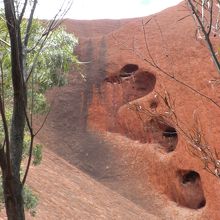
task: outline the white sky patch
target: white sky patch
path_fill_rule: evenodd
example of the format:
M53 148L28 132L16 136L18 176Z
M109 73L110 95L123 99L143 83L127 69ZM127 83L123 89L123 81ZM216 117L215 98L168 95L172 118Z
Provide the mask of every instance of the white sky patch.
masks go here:
M83 20L102 19L115 19L130 18L146 16L160 11L167 8L179 4L182 0L73 0L74 2L71 8L65 17L75 19ZM63 0L43 0L38 0L38 5L35 13L35 17L43 19L52 19L56 13L57 13L63 2ZM0 0L0 8L3 8L2 0ZM71 0L64 0L66 3ZM26 13L26 17L28 17L28 13Z
M158 12L168 7L178 4L182 0L121 0L74 0L72 7L66 16L66 17L74 19L90 20L93 19L116 19L138 17L144 16ZM59 9L60 5L62 4L62 0L38 0L39 4L37 8L36 15L39 18L45 18L49 19L53 17Z

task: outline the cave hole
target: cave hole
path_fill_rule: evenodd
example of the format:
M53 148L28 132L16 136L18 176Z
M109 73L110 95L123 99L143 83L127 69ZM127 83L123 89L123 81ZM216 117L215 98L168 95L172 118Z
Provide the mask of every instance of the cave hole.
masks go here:
M150 107L151 109L155 109L159 106L158 105L157 101L153 100L152 102L151 100Z
M174 200L178 201L179 205L189 208L194 209L198 209L203 208L206 204L206 200L204 194L201 180L200 175L196 171L190 170L179 170L177 173L179 180L179 187L175 188L179 190L177 190Z
M120 77L128 77L134 75L137 70L139 69L138 65L134 64L126 64L125 66L121 68L120 72L119 76L120 74Z
M182 183L184 184L191 183L195 183L197 179L200 179L200 177L198 173L194 171L190 171L188 172L182 176Z
M135 86L137 90L143 90L148 93L152 92L154 88L156 83L156 79L155 75L147 71L141 71L143 72L138 72L135 76Z
M204 199L198 204L197 209L203 208L206 204L206 200Z
M147 137L149 137L149 139L147 139L147 141L160 144L157 146L164 151L164 152L169 153L175 150L178 142L178 134L175 128L173 127L161 117L154 117L156 118L152 118L146 125L147 131L148 132ZM157 102L155 102L153 106L155 107L157 106Z
M119 76L115 75L114 76L110 76L105 78L104 81L108 83L115 84L115 83L118 84L122 83L121 78Z
M166 125L163 129L162 136L163 142L162 140L162 145L165 146L166 152L171 152L175 150L178 140L178 136L177 132L175 128L168 125Z

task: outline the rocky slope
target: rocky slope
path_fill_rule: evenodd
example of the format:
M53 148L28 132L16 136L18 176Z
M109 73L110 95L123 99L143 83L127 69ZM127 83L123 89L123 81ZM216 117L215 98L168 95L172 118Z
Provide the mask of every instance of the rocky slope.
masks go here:
M196 219L207 218L219 219L218 207L220 196L217 192L219 187L219 180L204 169L204 164L197 158L191 155L188 141L177 132L177 125L169 118L161 119L158 114L140 115L129 106L140 106L161 113L166 112L163 102L158 98L158 94L164 96L171 97L171 101L175 103L174 110L182 129L195 137L195 132L199 130L204 140L213 148L219 151L219 107L215 105L219 100L218 76L204 44L199 40L195 39L195 27L192 17L185 17L188 13L183 3L175 7L170 8L158 14L141 19L134 19L110 31L105 31L102 36L94 36L83 31L79 32L80 45L77 51L81 60L90 62L85 66L86 83L79 85L79 81L72 78L71 82L75 86L68 85L74 98L77 89L81 97L72 99L71 106L67 112L74 111L75 117L67 121L73 121L77 131L72 132L72 140L78 131L83 137L83 143L87 143L82 152L91 156L81 156L77 165L98 180L148 210L149 206L147 193L151 187L177 205L180 213L185 210L194 215ZM121 173L128 172L127 182L134 178L136 183L129 189L124 185L111 178L107 181L100 180L98 176L103 174L103 168L110 162L113 168L107 172L123 171ZM97 133L105 137L106 132L111 138L100 137L106 144L97 144ZM63 156L73 163L76 163L75 156ZM150 63L155 62L159 68L153 68ZM92 21L83 23L89 26L93 26ZM172 212L166 215L167 220L172 217ZM63 99L67 99L68 95L64 93ZM72 147L73 154L77 151ZM143 24L146 29L143 33ZM215 103L206 98L211 98ZM200 123L196 125L196 119ZM70 22L67 27L71 28ZM79 146L85 145L80 142ZM193 91L197 90L200 94Z
M150 17L119 21L102 20L98 21L76 21L68 20L64 22L69 32L74 32L81 42L77 50L80 60L86 62L81 71L85 75L86 81L75 71L70 73L68 86L60 88L55 88L48 92L48 100L52 105L52 110L45 125L38 138L46 147L43 165L30 173L29 182L39 194L42 202L39 208L39 219L157 219L208 219L219 220L220 216L218 209L220 201L219 180L204 169L204 164L197 158L190 154L188 141L178 131L177 123L169 117L161 118L160 114L166 114L166 109L163 104L169 101L176 104L172 106L181 128L186 132L193 135L199 130L203 138L209 146L219 152L220 141L219 137L220 109L214 104L219 102L219 88L218 77L208 52L203 43L195 38L195 27L191 17L182 18L189 14L184 5L180 4ZM152 68L151 62L155 63L159 68ZM141 109L147 110L147 114L139 113ZM199 91L200 95L196 93L189 87ZM215 103L211 102L207 97L213 99ZM197 118L201 126L195 123ZM166 97L163 102L160 96ZM36 126L40 125L36 119ZM146 29L143 33L143 24Z

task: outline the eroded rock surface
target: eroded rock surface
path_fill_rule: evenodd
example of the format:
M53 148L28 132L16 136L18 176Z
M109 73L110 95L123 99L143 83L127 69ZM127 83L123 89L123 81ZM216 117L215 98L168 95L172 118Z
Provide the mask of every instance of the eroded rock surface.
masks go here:
M78 196L85 192L85 197L95 196L92 191L102 184L130 202L126 207L119 205L119 215L112 217L105 208L98 211L97 218L104 219L109 215L109 219L154 219L141 215L133 218L127 207L133 205L135 210L139 207L138 213L143 211L162 219L211 219L216 220L220 219L220 213L218 209L220 203L219 180L204 170L204 164L188 152L188 143L177 131L174 121L164 120L159 117L141 117L132 107L144 108L159 112L163 111L163 103L157 98L157 94L163 94L166 90L175 102L175 114L181 122L183 130L188 131L192 128L195 114L199 118L206 141L219 152L220 140L219 136L220 110L212 103L184 86L179 81L186 83L202 93L218 102L219 86L211 81L218 77L208 52L201 42L195 39L195 29L193 21L190 17L181 20L188 12L183 10L183 3L155 15L149 23L149 17L122 21L66 21L67 30L75 32L81 43L77 49L80 60L86 62L83 69L86 78L86 82L75 72L71 72L68 86L56 88L48 92L48 100L53 104L51 112L39 138L42 143L73 166L92 177L98 184L86 186L91 188L89 192L83 190ZM77 210L72 210L74 220L76 215L84 218L84 214ZM145 59L156 63L162 71L152 67ZM173 75L177 80L167 77L167 73ZM143 33L143 26L146 22L146 34ZM97 202L103 202L97 195ZM74 175L70 177L76 179L77 171ZM73 188L69 192L76 195ZM113 195L108 193L106 200ZM31 184L38 187L31 179ZM73 187L81 187L80 181L78 185Z

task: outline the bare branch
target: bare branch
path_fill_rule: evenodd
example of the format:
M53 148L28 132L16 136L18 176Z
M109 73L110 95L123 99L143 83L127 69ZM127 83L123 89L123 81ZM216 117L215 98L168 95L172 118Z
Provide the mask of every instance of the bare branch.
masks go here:
M24 49L28 48L27 47L30 34L30 30L32 25L34 14L36 8L37 2L37 0L34 0L30 15L28 21L25 34L24 37L25 35L24 39L24 43L23 43L25 48ZM25 9L24 7L23 9Z
M160 102L163 108L162 108L161 112L158 112L157 109L153 110L145 107L137 103L129 104L129 109L133 110L137 115L137 116L142 123L145 129L146 120L145 122L144 117L149 121L156 118L161 124L167 123L173 124L178 133L185 139L188 144L187 149L191 156L198 158L204 165L204 169L205 169L210 173L214 175L220 179L220 162L218 154L215 148L210 147L205 138L204 132L203 132L199 118L194 114L194 122L193 126L189 129L178 117L175 112L175 108L173 105L174 102L171 97L169 93L165 90L163 94L156 92L157 96L160 100ZM144 132L149 132L147 131L144 130Z
M4 40L0 38L0 42L1 42L7 46L10 47L11 45L7 42Z
M183 20L187 18L193 16L190 14L188 15L187 15L177 20L178 22Z
M142 21L142 27L144 36L145 46L145 47L150 58L152 63L154 64L152 65L156 65L156 63L155 63L153 58L149 49L147 38L145 27L145 25L146 25L153 19L151 18L146 22L144 22L143 18Z
M10 144L9 135L8 126L6 118L3 104L2 98L0 95L0 113L2 118L4 134L5 138L6 152L6 158L7 168L10 176L10 174L12 175L11 161L10 150Z
M28 117L26 109L24 109L26 121L29 131L31 139L30 142L29 151L29 155L27 165L24 176L22 181L22 185L24 185L26 181L26 180L29 170L31 162L33 150L33 146L34 140L35 135L34 135L32 126L30 121Z
M205 94L197 90L197 89L183 81L183 80L177 78L174 73L170 73L165 70L153 59L155 61L153 63L151 59L152 58L152 55L150 59L147 59L141 52L136 50L135 47L131 47L133 48L127 46L127 42L123 43L124 42L118 42L116 36L112 35L113 39L118 43L120 48L126 50L128 50L134 53L135 56L144 61L152 67L156 69L161 73L166 76L170 79L183 86L183 87L188 89L194 93L197 94L205 99L209 102L211 103L218 108L220 108L220 104L212 98Z
M209 5L210 3L209 15L210 13L209 25L207 34L208 34L209 37L212 29L213 21L213 0L208 1L210 2Z
M19 24L21 24L24 14L25 13L28 1L29 0L25 0L21 13L18 20Z
M25 79L26 83L28 81L35 68L39 55L42 50L44 46L46 41L54 29L55 29L61 24L62 20L65 15L69 10L71 7L73 3L73 0L69 0L65 9L65 0L63 3L60 9L51 21L50 21L42 34L42 35L36 43L31 49L27 49L27 52L31 52L33 50L38 46L39 46L39 48L36 54L32 64L29 70Z
M29 82L28 81L34 70L38 60L39 56L40 53L45 45L45 44L50 32L48 32L47 35L46 35L41 43L41 44L37 52L38 53L36 53L31 66L26 76L25 81L25 82Z
M158 29L160 33L161 38L163 43L163 47L165 52L165 56L168 58L169 56L169 61L171 61L170 69L173 69L174 65L173 59L169 50L169 48L165 39L161 28L158 21L157 20L157 19L155 15L154 20ZM170 73L168 73L174 77L174 70L172 74L172 72Z
M188 3L191 10L192 10L194 17L195 15L195 19L198 23L198 26L201 30L204 36L207 47L210 53L212 59L214 63L219 74L220 74L220 65L215 52L211 41L209 36L212 29L213 10L213 8L212 3L211 5L212 7L210 12L210 19L209 24L208 31L206 31L206 25L204 25L203 15L201 18L200 13L197 9L196 9L192 1L193 0L187 0Z
M39 135L37 134L41 131L45 124L50 113L50 110L49 110L44 118L44 119L41 125L37 131L35 132L34 136Z

